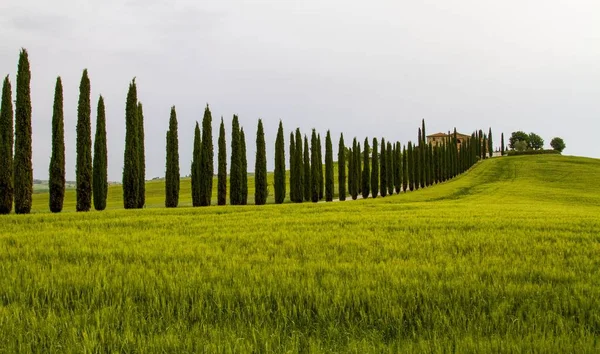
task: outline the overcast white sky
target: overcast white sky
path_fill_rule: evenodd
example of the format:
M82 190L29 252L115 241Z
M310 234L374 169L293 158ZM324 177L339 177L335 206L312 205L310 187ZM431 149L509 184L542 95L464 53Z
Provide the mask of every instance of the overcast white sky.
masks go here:
M428 133L456 129L465 133L492 127L497 145L501 131L507 135L516 130L539 133L549 145L550 138L561 135L567 143L566 154L600 157L600 146L597 136L600 126L600 0L471 0L369 1L339 0L245 1L241 0L169 1L145 0L130 1L24 0L1 0L0 5L0 75L9 74L14 87L20 47L28 49L32 69L33 139L34 178L47 179L50 154L52 109L55 80L59 74L63 79L67 165L67 179L75 179L75 132L79 80L84 67L89 69L92 91L92 125L95 126L97 97L102 94L106 101L109 154L109 180L120 181L123 162L125 99L129 81L135 76L140 100L144 105L147 166L147 179L165 174L165 138L171 105L177 106L182 176L189 173L194 124L202 119L204 106L209 102L213 115L213 133L216 146L219 118L224 117L229 145L232 114L237 113L246 132L249 168L253 169L257 118L264 119L269 169L273 166L274 141L278 122L282 118L286 132L286 150L290 130L299 126L304 134L314 127L323 135L330 128L334 137L334 150L341 130L349 143L353 137L382 137L403 142L414 139L422 117L426 120Z

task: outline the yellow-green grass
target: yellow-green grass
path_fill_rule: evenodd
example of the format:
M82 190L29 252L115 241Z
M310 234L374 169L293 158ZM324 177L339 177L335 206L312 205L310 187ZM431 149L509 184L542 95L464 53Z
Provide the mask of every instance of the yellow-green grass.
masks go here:
M333 203L131 210L110 210L105 212L19 215L2 216L0 241L0 352L258 352L353 352L357 353L408 352L569 352L600 352L600 160L557 156L524 156L488 159L453 181L415 192L383 198Z

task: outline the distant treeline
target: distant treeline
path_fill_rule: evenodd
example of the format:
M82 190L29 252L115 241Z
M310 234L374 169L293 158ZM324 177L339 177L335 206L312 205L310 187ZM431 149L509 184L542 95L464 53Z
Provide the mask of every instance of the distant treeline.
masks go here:
M405 145L376 138L365 138L363 144L355 137L347 147L342 133L339 138L337 162L338 175L337 188L339 200L385 196L427 187L450 179L466 171L479 160L493 155L492 130L485 134L480 130L459 141L456 130L437 141L428 143L423 119L416 142L408 141ZM0 214L9 214L13 208L17 214L28 214L31 209L33 188L30 80L31 76L27 50L23 49L20 53L16 83L16 107L13 115L11 84L8 75L4 80L0 110ZM305 202L332 201L334 197L334 160L331 133L327 131L325 137L325 158L323 163L322 136L313 129L309 137L297 128L290 133L286 160L284 127L280 120L275 145L274 195L276 203L283 203L288 195L291 201L297 203ZM102 95L98 100L96 130L93 149L91 133L90 82L86 69L81 77L77 116L76 159L76 211L89 211L93 205L96 210L105 210L108 189L107 172L107 148L105 107ZM145 203L145 166L144 119L142 103L138 101L136 81L132 79L126 99L126 129L122 186L124 209L144 208ZM227 179L229 175L229 205L244 205L248 204L248 173L245 132L235 114L232 119L229 156L227 152L225 123L221 118L217 149L217 205L227 204ZM194 207L211 205L214 169L214 155L211 111L207 104L201 126L196 121L191 169L192 203ZM59 76L56 81L52 122L52 149L49 170L49 209L53 212L62 212L65 190L65 154L62 80ZM180 184L180 169L177 114L174 105L171 109L166 141L165 207L178 207ZM254 173L254 204L259 205L265 204L269 193L267 178L267 161L263 122L259 118L256 136L256 155ZM504 154L504 137L502 136L502 151ZM289 171L289 192L286 186Z

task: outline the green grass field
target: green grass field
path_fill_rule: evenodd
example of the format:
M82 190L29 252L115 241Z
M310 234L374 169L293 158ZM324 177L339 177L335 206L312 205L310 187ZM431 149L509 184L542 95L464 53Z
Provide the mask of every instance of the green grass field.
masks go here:
M600 352L600 160L558 156L522 156L488 159L453 181L411 193L383 198L347 202L167 209L121 210L120 194L111 188L111 209L103 212L19 215L1 216L0 237L0 352L91 352L148 353L239 352L352 352L356 353L415 352L435 353L530 352L587 353ZM150 206L163 205L162 184L148 184ZM35 201L35 210L47 210L47 196L38 194ZM182 196L190 190L183 184Z

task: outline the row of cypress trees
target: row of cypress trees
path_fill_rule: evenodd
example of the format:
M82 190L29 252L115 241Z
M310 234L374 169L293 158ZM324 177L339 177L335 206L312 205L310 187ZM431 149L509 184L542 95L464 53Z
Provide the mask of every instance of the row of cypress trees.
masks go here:
M31 74L27 50L22 49L20 53L17 76L16 110L14 116L14 132L13 123L12 89L8 75L4 79L0 112L0 214L7 214L11 212L14 201L15 213L24 214L31 212L33 185L32 162L32 137L30 84ZM97 121L93 160L92 153L90 94L91 90L87 68L82 75L78 105L76 137L76 179L77 211L89 211L92 204L92 194L95 209L102 210L106 207L107 189L107 153L104 99L100 96L98 104ZM58 77L56 81L52 117L52 148L49 170L49 209L53 212L62 212L65 190L65 154L64 131L63 94L62 78Z

